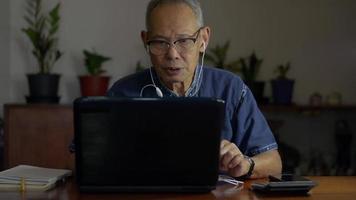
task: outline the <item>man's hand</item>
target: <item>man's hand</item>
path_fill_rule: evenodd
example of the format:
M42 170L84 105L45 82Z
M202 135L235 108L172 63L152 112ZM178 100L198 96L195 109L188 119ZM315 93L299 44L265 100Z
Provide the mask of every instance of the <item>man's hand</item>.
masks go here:
M226 140L222 140L221 142L220 151L220 170L227 172L230 176L237 177L245 175L248 172L250 163L244 158L244 156L236 145Z

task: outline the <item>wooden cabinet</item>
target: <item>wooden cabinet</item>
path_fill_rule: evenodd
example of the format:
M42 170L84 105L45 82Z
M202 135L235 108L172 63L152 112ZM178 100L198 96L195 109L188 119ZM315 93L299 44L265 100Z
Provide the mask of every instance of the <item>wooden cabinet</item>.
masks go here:
M4 144L4 164L6 169L20 164L26 164L45 167L54 168L74 169L74 155L69 152L69 146L74 136L73 117L72 107L64 105L54 105L46 104L42 105L38 104L6 104L4 109L5 115Z

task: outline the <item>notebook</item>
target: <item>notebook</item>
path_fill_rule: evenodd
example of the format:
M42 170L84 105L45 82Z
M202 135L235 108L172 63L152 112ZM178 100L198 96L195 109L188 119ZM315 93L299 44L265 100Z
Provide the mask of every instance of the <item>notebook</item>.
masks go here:
M224 118L224 102L220 100L207 98L176 98L150 99L138 98L134 99L99 97L84 97L74 101L74 118L76 154L76 173L80 191L89 192L206 192L214 189L218 178L218 170L220 142L220 134Z
M27 165L20 165L0 172L0 191L45 191L50 189L55 186L57 181L64 179L72 174L71 170L61 169L56 169L39 167Z

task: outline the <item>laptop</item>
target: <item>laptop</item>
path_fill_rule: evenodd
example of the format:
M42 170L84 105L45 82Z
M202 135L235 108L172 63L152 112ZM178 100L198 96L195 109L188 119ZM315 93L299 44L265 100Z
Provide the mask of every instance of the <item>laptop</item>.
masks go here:
M85 192L208 192L215 188L218 177L219 154L220 144L220 134L224 118L224 101L210 98L164 98L157 99L135 98L84 97L74 100L74 118L76 159L76 176L80 191Z

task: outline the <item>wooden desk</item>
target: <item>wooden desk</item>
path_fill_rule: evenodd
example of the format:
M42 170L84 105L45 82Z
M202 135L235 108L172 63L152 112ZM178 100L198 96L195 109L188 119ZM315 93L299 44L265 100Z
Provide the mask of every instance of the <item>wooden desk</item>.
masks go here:
M41 199L76 200L82 199L89 200L104 200L137 199L163 199L203 200L221 199L240 200L255 200L268 199L272 200L275 199L282 200L286 199L291 200L295 199L302 200L346 200L355 199L356 195L356 176L342 177L333 177L310 177L310 179L318 182L318 186L312 189L309 196L262 196L253 192L248 189L251 183L260 180L251 181L247 181L242 189L234 189L227 185L220 186L215 190L210 193L202 194L83 194L79 193L76 185L73 180L71 180L65 184L61 185L54 189L46 192L40 192L36 193L32 192L23 193L17 192L0 192L0 199Z

